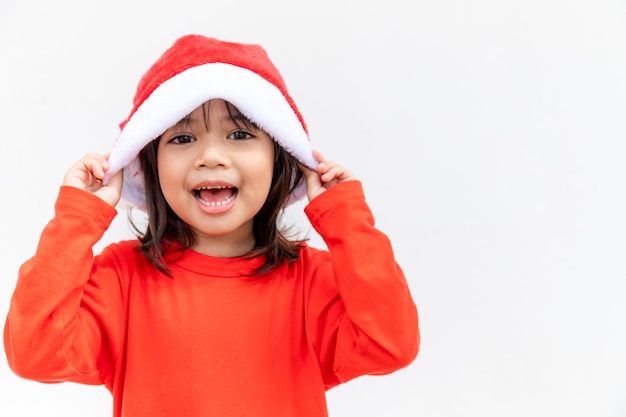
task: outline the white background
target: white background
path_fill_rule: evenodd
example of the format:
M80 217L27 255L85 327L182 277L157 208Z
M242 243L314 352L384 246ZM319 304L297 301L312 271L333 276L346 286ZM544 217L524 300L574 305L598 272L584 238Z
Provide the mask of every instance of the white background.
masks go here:
M411 366L389 376L360 378L328 392L330 416L492 417L626 417L626 144L626 2L614 0L340 1L168 1L0 0L0 316L6 316L19 265L33 253L41 230L50 217L63 173L86 152L107 152L117 134L117 123L126 117L137 81L150 64L180 35L194 32L225 39L262 44L280 69L309 126L314 147L352 169L362 179L379 227L391 237L419 308L423 341L420 355ZM70 384L46 385L20 379L11 373L3 356L0 361L0 416L111 416L111 398L104 388ZM101 244L132 235L122 211ZM292 216L306 230L298 205Z

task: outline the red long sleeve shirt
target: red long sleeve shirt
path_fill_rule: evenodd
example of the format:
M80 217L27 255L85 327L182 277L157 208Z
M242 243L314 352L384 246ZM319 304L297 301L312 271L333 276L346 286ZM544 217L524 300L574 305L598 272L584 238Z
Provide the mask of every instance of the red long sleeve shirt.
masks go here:
M169 264L171 279L157 271L136 248L137 240L111 244L94 258L92 248L106 230L117 211L89 193L62 186L55 208L55 217L44 230L35 256L22 265L5 326L4 341L8 361L13 371L20 376L43 382L71 381L88 384L104 384L113 395L114 417L228 416L283 417L327 417L325 390L363 374L386 374L410 364L416 356L419 345L418 315L405 279L386 236L377 230L358 181L339 184L313 200L304 211L328 247L328 251L304 246L299 260L261 276L248 276L263 259L215 258L189 250Z

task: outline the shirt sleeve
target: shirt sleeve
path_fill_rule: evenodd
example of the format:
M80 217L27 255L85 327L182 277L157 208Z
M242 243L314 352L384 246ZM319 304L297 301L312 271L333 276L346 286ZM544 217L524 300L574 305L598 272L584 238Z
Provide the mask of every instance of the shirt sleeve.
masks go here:
M94 268L93 246L102 236L116 214L116 210L90 193L72 187L62 186L55 207L55 216L43 230L35 255L21 266L4 328L4 345L9 365L18 376L43 382L73 381L89 384L103 384L111 378L114 353L112 349L115 331L102 319L116 311L121 311L121 307L115 308L116 297L106 297L102 294L107 292L120 294L120 282L114 279L102 279L97 285L89 280ZM101 268L106 269L106 261ZM116 321L111 317L110 323Z
M392 246L387 236L375 228L373 215L365 201L361 183L357 181L350 181L334 186L310 202L305 211L313 226L328 246L330 261L315 266L308 296L309 332L318 355L327 388L365 374L386 374L407 366L417 357L420 341L417 310L403 272L394 257Z

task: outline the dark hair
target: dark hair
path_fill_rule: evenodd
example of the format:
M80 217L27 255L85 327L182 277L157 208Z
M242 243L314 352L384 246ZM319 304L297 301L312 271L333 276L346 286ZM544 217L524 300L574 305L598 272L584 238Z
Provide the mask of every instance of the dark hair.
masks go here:
M293 190L304 181L304 175L300 169L298 160L274 141L275 155L273 173L270 189L266 201L253 220L253 234L255 241L255 247L245 258L265 257L265 262L255 272L261 274L274 270L285 262L291 262L299 258L299 249L302 242L290 240L287 235L289 228L279 226L280 218ZM144 178L147 216L148 223L144 233L133 223L140 242L139 249L154 266L165 274L170 275L164 257L168 251L178 247L183 251L192 247L195 242L191 229L174 212L166 201L160 186L157 160L159 137L148 144L140 151L139 156ZM229 103L225 102L232 121L241 127L259 129L256 125L240 113L236 107ZM203 107L206 119L208 120L208 104L204 103Z

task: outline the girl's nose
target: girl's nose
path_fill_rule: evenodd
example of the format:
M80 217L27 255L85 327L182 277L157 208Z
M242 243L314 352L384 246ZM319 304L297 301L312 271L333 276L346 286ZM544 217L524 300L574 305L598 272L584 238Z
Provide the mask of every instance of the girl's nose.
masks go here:
M202 138L199 142L198 153L195 165L196 168L206 168L227 167L229 164L228 152L225 148L224 144L219 139L211 138Z

